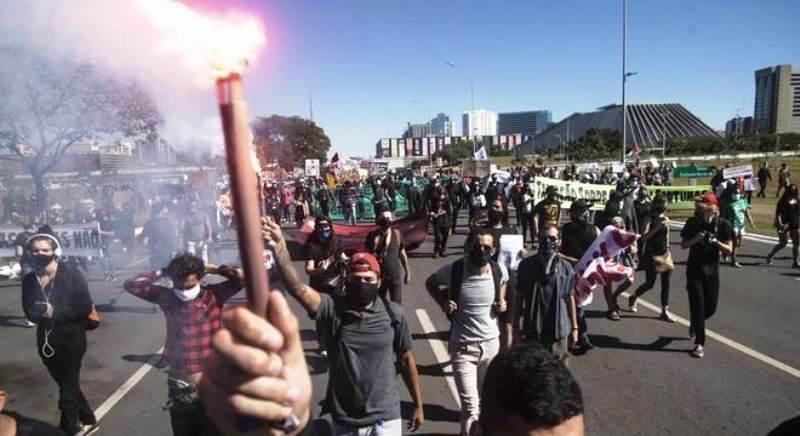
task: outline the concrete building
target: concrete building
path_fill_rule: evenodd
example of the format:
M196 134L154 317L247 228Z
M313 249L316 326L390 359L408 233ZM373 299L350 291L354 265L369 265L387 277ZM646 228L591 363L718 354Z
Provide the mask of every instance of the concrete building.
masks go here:
M497 135L497 123L498 117L496 112L480 109L472 111L464 111L462 118L462 136L493 136Z
M800 133L800 66L784 65L779 65L774 67L769 67L755 71L755 82L754 127L756 133Z
M627 146L631 147L634 143L643 151L659 149L665 138L669 140L674 138L719 136L714 130L680 104L629 104L627 108ZM622 105L613 104L599 108L596 112L574 113L526 142L520 146L519 153L528 154L550 150L558 150L561 144L578 140L590 129L601 130L605 129L619 131L622 124Z
M454 123L450 121L449 117L443 113L439 113L436 117L431 120L430 124L431 128L430 128L432 136L454 136Z
M464 136L433 136L421 138L382 138L375 144L375 158L379 159L398 158L426 158L434 153L459 142L471 142L471 138ZM532 137L518 133L510 135L482 136L473 137L478 147L483 146L489 151L494 147L504 151L512 151Z
M427 137L431 135L431 123L421 124L414 124L408 123L406 130L403 134L403 138L420 138Z
M519 133L526 135L535 135L547 129L552 122L552 113L548 110L538 110L534 111L529 111L502 113L498 114L498 120L497 135L506 135Z
M754 120L752 116L748 116L746 117L737 117L733 118L726 122L725 134L726 136L745 135L750 135L754 133Z

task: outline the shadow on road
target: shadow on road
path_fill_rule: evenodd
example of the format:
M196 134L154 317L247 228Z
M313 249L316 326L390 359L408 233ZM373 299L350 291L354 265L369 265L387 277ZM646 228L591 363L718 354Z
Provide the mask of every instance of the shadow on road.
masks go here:
M26 319L22 316L0 316L0 326L6 327L10 327L29 328L25 324Z
M449 422L453 422L457 423L460 422L460 411L451 409L439 405L423 403L423 408L425 419L426 421ZM401 401L401 415L405 419L412 416L414 407L412 403L407 401Z
M412 334L412 340L416 340L437 339L443 341L449 341L449 331L438 331L436 332L422 334L416 333Z
M450 364L449 361L444 363L438 363L430 365L417 365L418 373L421 375L432 376L436 377L447 376L451 376L454 374L450 371L444 371L443 367Z
M638 344L622 342L619 338L605 335L595 335L589 334L590 339L596 348L607 348L633 350L646 351L678 352L685 353L690 349L683 349L665 348L675 341L688 341L689 339L685 337L669 337L662 336L650 343L646 344Z
M153 366L160 369L166 367L166 362L163 360L161 355L157 353L152 353L148 354L126 354L122 356L122 359L129 362L134 362L145 363L151 361L151 359L157 359L157 363Z

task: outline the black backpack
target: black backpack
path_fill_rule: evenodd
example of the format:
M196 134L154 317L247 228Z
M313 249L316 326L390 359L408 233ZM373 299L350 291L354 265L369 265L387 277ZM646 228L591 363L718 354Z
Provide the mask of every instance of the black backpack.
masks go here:
M461 259L453 263L451 274L450 287L448 291L448 299L458 303L461 287L462 286L465 260ZM495 290L495 302L499 301L502 273L500 266L497 262L490 260L489 263L494 284ZM455 317L455 313L446 315L451 321Z

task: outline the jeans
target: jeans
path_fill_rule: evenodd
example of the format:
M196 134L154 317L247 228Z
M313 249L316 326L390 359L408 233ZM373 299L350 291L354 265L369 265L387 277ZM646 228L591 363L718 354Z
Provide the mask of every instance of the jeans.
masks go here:
M434 231L434 254L439 254L443 255L446 251L447 247L447 242L449 235L450 227L437 224L434 224L433 233Z
M186 241L185 245L186 251L190 254L194 255L201 258L205 262L203 263L208 263L208 244L204 241Z
M585 311L584 307L576 307L576 314L578 327L579 331L579 335L578 342L582 344L589 342L588 331L588 326L586 320Z
M400 436L402 433L402 419L393 419L395 420L381 421L370 426L358 427L341 424L333 421L332 430L332 434L336 436Z
M717 308L719 292L719 275L708 275L701 273L693 272L686 275L686 284L689 298L691 325L695 335L695 345L705 345L705 320L709 319L715 312Z
M86 349L84 345L74 350L56 346L57 351L53 357L42 359L51 376L58 385L59 389L59 397L58 404L61 411L60 428L69 434L74 433L80 428L80 424L96 424L96 418L80 387L80 374L83 356Z
M471 427L479 418L480 410L480 393L485 375L491 361L499 352L499 339L495 338L481 342L461 344L450 344L450 353L454 377L461 404L461 435L468 435Z
M671 277L672 271L666 271L661 273L656 272L654 266L645 269L646 278L645 281L634 293L637 298L641 296L654 287L656 276L660 273L661 280L661 304L662 308L666 308L669 304L670 279Z

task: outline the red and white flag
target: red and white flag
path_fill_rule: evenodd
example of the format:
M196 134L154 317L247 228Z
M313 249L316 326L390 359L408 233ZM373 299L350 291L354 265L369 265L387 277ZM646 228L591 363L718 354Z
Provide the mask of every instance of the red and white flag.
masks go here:
M616 261L617 256L635 242L638 234L632 232L628 232L610 225L605 227L575 266L573 284L578 306L585 306L592 302L594 290L599 287L606 287L626 279L632 279L635 272L633 268L621 264Z

